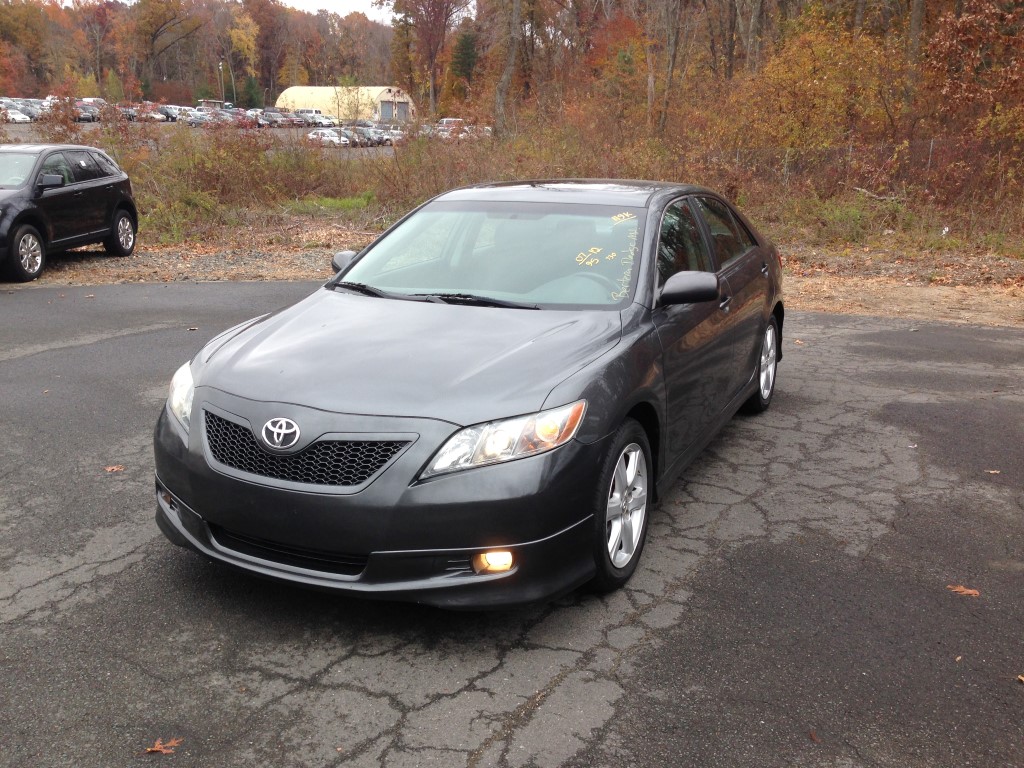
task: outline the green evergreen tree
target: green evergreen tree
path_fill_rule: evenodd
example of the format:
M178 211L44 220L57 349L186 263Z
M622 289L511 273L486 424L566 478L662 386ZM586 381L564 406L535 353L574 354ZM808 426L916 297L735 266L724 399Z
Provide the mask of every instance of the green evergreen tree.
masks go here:
M249 75L246 79L240 95L241 106L249 109L262 106L263 92L255 78Z
M452 56L451 69L452 73L455 77L463 80L467 83L471 83L478 58L476 33L472 31L466 31L459 34L456 39Z

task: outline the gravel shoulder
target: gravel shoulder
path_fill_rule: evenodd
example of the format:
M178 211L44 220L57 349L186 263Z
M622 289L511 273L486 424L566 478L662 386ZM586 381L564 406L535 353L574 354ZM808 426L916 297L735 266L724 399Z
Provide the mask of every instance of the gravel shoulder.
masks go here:
M1024 326L1024 260L971 251L912 253L891 249L843 247L823 248L781 244L786 274L785 289L788 309L998 326ZM329 279L331 255L339 250L362 248L373 240L376 233L324 218L305 216L273 216L234 228L211 229L191 243L169 245L149 244L142 232L136 253L124 259L107 256L98 246L52 256L41 278L28 286L4 284L8 290L27 289L34 285L92 285L96 284Z

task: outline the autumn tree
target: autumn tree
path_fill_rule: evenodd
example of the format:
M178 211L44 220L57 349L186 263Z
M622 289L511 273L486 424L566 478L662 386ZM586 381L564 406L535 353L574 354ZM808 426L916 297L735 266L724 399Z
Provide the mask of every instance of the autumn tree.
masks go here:
M436 112L438 89L438 62L447 40L449 33L458 17L468 8L470 0L387 0L391 4L396 15L404 18L414 31L416 44L416 53L427 73L428 83L429 106L432 114Z

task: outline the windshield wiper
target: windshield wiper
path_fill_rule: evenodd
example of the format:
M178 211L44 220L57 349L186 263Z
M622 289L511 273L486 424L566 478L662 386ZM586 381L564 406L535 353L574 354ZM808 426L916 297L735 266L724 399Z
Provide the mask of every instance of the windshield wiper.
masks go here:
M431 298L426 298L416 295L389 292L364 283L354 282L343 281L332 283L332 289L340 288L359 294L381 298L398 300L417 301L431 301Z
M393 298L393 295L372 286L362 283L341 281L333 284L334 288L342 288L352 292L382 298Z
M541 308L537 305L510 301L464 293L436 293L434 294L414 294L428 300L440 301L444 303L491 307L537 310Z

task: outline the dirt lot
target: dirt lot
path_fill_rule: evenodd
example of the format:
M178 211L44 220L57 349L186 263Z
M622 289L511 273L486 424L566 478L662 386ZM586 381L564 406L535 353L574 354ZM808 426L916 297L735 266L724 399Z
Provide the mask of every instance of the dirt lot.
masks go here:
M947 251L912 254L895 250L849 247L825 248L781 244L787 278L785 285L788 308L795 309L1005 326L1024 326L1024 261L982 252ZM253 219L245 228L207 232L194 243L164 246L148 244L143 231L135 254L126 260L106 256L99 248L82 249L53 257L38 283L75 285L126 282L310 279L326 279L331 275L330 258L335 251L361 248L372 240L374 232L353 230L328 219L303 216Z

